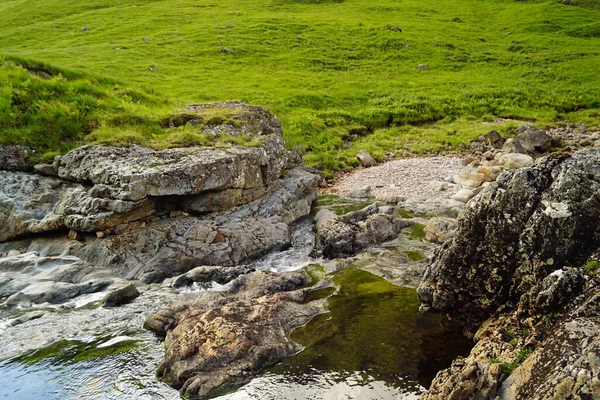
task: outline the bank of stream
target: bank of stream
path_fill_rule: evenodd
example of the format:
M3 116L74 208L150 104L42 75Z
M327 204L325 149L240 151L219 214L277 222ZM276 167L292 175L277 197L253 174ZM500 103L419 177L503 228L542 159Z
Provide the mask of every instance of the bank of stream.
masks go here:
M459 329L437 315L419 313L415 287L423 265L432 254L434 247L423 242L418 225L406 229L398 239L369 249L350 259L327 261L309 257L314 241L312 218L297 223L289 249L273 252L250 264L255 268L281 272L307 268L314 275L329 276L336 286L311 292L304 301L328 298L329 312L316 316L310 323L292 332L292 339L304 346L304 350L274 366L265 370L248 384L233 393L223 393L220 400L264 399L414 399L426 389L437 372L449 365L456 356L468 354L471 345L461 334ZM15 321L23 316L15 311L0 310L0 334L4 337L0 349L0 398L21 399L72 399L87 398L110 399L180 399L179 392L156 380L154 372L163 355L161 342L142 328L142 320L152 312L181 298L193 296L196 290L220 290L219 286L176 290L166 285L148 285L133 303L114 309L99 308L97 299L75 307L40 308L40 316L17 325ZM318 205L342 213L362 208L367 203L329 196L322 196Z

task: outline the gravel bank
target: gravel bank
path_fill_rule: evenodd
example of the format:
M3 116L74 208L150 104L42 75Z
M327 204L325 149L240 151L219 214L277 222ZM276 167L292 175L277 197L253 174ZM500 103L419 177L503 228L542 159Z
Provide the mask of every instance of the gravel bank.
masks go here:
M344 194L355 188L367 185L371 187L373 197L380 198L398 196L408 200L440 198L450 198L455 192L454 185L445 184L446 189L440 190L446 178L458 174L461 168L459 163L460 158L444 156L437 157L419 157L394 160L374 167L359 169L338 178L331 187L323 191L327 193Z

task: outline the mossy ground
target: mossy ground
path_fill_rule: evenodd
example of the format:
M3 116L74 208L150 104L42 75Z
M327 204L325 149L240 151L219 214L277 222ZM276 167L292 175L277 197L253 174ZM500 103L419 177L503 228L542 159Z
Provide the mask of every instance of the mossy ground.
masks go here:
M269 108L282 120L288 144L303 150L307 162L328 172L355 166L357 149L369 150L378 161L391 152L434 153L451 149L492 128L509 134L518 122L486 125L498 117L532 121L542 125L571 121L598 125L600 101L600 7L597 0L578 0L578 6L565 5L556 0L460 0L450 3L433 0L344 0L340 1L256 0L193 1L189 0L91 0L84 2L67 2L56 0L0 0L0 49L6 55L47 62L60 68L64 80L58 84L45 70L28 61L29 72L18 71L16 80L3 66L0 73L0 138L22 136L45 151L63 152L97 130L102 142L127 143L158 134L152 121L189 103L238 99ZM194 143L199 138L185 134L176 144ZM415 65L428 64L429 70L417 70Z
M292 339L305 346L305 350L293 357L287 359L268 372L277 373L297 373L314 369L322 371L339 373L341 378L356 371L365 373L371 379L384 380L392 385L427 385L437 371L448 365L455 356L468 353L471 343L456 330L447 330L441 326L441 316L419 313L419 304L414 289L396 286L381 278L356 268L345 268L335 273L332 278L340 290L328 299L330 313L318 315L307 325L292 332ZM331 295L331 289L323 294ZM403 380L407 375L412 378Z

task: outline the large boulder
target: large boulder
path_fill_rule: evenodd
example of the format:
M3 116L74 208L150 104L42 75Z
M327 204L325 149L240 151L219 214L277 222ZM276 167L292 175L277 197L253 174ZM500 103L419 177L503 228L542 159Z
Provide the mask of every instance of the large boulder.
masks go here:
M434 257L424 276L418 292L424 308L450 314L466 323L478 324L511 298L518 298L549 273L584 256L600 244L600 150L577 151L573 156L559 155L544 158L534 167L504 173L470 202L459 218L457 236L445 245Z
M582 151L572 154L556 154L541 159L535 166L505 173L470 202L458 219L458 228L455 238L445 243L434 256L417 291L423 309L447 314L451 318L464 324L466 334L475 338L477 343L468 357L456 359L449 368L438 373L429 390L421 398L431 400L454 399L529 399L600 398L600 344L598 340L600 309L600 278L597 274L597 261L585 262L591 258L597 260L600 241L600 149Z
M518 139L523 143L527 143L531 144L536 151L542 152L546 151L550 149L552 140L549 135L544 132L544 131L532 126L528 125L524 125L516 129L515 134L517 139Z

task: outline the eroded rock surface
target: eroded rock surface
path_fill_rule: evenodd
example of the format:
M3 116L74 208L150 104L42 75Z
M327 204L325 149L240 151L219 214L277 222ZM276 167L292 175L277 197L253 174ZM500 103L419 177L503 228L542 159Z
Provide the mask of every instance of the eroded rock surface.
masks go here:
M192 398L208 398L217 391L221 392L238 387L247 382L260 370L300 350L299 346L287 337L291 329L307 322L316 314L325 310L324 299L301 305L307 289L298 289L309 281L309 277L301 272L278 274L262 271L258 271L236 277L235 289L228 292L204 292L192 301L174 306L149 317L145 326L165 338L166 357L158 369L157 375L170 385L180 390L183 395Z
M412 225L413 221L406 220L396 213L393 207L382 207L382 211L375 203L361 210L350 212L344 215L339 216L327 209L320 210L315 217L316 243L313 254L322 254L325 258L348 257L371 245L379 244L398 236L401 230Z
M450 368L439 373L424 398L433 399L525 399L600 398L598 331L600 318L600 281L594 269L586 262L600 246L600 149L589 149L570 154L557 154L541 159L535 166L503 174L470 202L459 218L456 237L445 244L435 255L418 289L423 308L447 314L465 325L466 333L478 340L469 357L456 359Z

